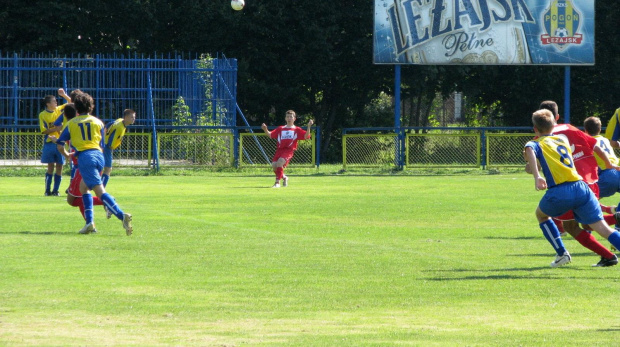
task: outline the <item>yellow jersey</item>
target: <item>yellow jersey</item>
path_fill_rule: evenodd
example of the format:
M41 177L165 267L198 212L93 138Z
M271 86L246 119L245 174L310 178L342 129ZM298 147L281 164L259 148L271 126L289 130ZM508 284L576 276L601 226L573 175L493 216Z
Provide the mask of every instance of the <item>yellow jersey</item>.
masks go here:
M104 144L111 149L115 149L119 147L126 132L126 127L123 122L123 118L120 118L113 122L114 123L109 123L105 133L105 140Z
M570 145L565 136L559 135L549 135L547 136L542 136L534 140L528 142L525 147L529 147L533 149L537 159L539 162L546 180L549 188L562 183L578 181L582 179L580 175L576 171L573 159Z
M56 126L55 122L63 112L66 104L56 107L54 111L49 111L46 109L42 111L39 115L39 122L41 133ZM59 136L59 132L54 132L45 135L45 142L51 142L48 136L52 135L58 138Z
M618 108L610 120L607 126L605 133L605 137L610 140L616 141L620 140L620 125L619 127L620 121L620 108Z
M103 136L104 125L102 121L95 117L90 115L79 115L68 122L59 140L63 141L70 140L73 147L79 152L92 149L96 149L102 152L101 143Z
M601 135L597 135L593 137L597 140L598 146L604 151L606 152L608 156L611 163L618 166L619 160L610 144L609 139ZM601 170L605 170L606 168L605 162L599 156L595 151L594 154L598 165Z

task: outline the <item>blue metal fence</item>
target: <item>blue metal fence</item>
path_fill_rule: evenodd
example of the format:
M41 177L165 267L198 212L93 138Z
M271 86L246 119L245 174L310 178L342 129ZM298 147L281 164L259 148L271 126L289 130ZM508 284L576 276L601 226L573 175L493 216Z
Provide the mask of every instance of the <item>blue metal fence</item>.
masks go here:
M15 128L38 124L38 114L44 107L40 102L45 95L57 95L57 90L62 87L69 91L79 89L92 95L96 102L94 113L106 122L121 116L124 109L129 108L136 110L138 117L136 125L172 125L174 121L173 106L179 97L183 97L195 120L208 113L213 125L226 126L236 126L236 103L237 63L236 59L219 58L205 59L196 56L192 60L178 54L150 56L139 55L129 56L110 54L58 56L53 54L28 53L5 56L0 51L0 128Z

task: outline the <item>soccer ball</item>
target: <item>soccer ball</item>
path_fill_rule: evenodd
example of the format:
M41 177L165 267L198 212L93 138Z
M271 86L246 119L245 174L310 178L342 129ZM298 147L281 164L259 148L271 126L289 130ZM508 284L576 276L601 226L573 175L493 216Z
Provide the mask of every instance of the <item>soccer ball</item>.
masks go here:
M555 32L555 37L568 37L568 30L565 28L557 28Z
M243 9L245 5L245 4L244 0L231 0L231 6L234 10L238 11Z

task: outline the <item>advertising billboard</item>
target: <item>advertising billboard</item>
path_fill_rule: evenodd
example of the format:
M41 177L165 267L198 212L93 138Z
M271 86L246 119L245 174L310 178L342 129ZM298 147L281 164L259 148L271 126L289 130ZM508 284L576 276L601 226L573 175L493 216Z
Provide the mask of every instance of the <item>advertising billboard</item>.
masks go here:
M594 65L594 11L595 5L593 0L375 0L374 39L373 60L375 64L417 64L526 65L530 64Z

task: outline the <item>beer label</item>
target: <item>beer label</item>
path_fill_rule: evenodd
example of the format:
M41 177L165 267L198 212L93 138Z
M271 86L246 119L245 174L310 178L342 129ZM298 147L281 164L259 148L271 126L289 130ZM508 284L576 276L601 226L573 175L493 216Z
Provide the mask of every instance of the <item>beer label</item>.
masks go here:
M375 0L374 62L378 64L503 64L594 64L594 6L592 1L580 0ZM589 35L582 34L581 30L583 26L590 28ZM562 54L571 50L571 54Z

